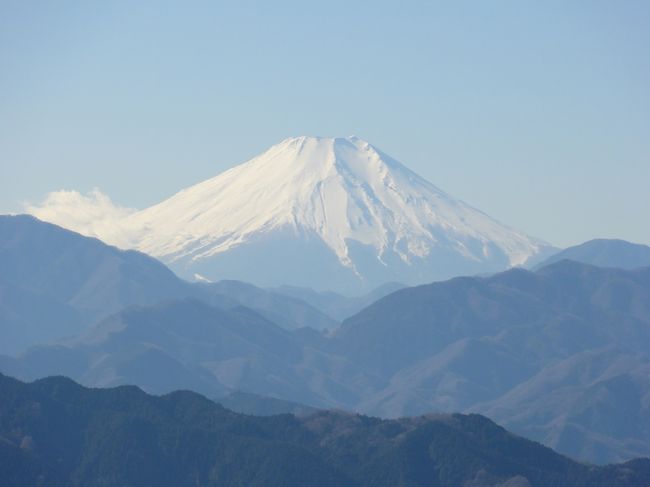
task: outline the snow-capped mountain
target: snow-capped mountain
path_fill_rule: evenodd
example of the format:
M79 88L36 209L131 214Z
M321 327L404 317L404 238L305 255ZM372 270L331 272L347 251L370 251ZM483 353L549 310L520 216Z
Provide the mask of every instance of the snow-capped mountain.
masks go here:
M183 190L161 203L122 218L118 229L94 235L111 241L112 235L122 235L120 241L161 259L183 276L199 275L209 279L237 278L263 285L286 284L354 291L392 281L415 284L467 273L491 272L522 264L550 249L549 245L506 226L461 201L450 196L368 143L356 137L339 138L297 137L284 140L262 154L215 177Z

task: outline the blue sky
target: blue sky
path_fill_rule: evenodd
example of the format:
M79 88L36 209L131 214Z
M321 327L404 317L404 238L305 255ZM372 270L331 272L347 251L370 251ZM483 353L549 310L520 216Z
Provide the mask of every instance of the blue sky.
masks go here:
M507 223L562 247L596 237L617 237L650 244L650 1L345 2L55 1L33 2L2 0L0 4L0 211L19 211L23 201L37 202L50 190L99 188L121 206L144 207L245 160L286 137L297 135L357 135L376 145L443 189Z

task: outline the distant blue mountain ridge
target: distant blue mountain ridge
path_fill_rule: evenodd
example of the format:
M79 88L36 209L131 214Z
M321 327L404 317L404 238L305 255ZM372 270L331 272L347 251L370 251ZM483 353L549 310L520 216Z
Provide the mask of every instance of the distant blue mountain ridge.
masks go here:
M518 268L487 277L463 277L395 291L379 299L325 334L310 324L329 323L327 315L304 300L241 283L190 284L177 278L157 261L137 252L125 252L29 217L0 217L0 263L4 271L1 299L0 329L5 343L29 330L22 342L35 345L16 355L0 357L0 371L26 380L56 374L69 376L85 385L100 387L134 383L155 394L190 388L211 397L230 397L238 391L323 409L340 408L391 418L434 412L480 412L513 430L579 459L603 464L650 454L650 349L650 268L622 269L599 267L563 259L533 272ZM265 406L247 395L248 407L258 411ZM53 330L70 338L56 341ZM284 408L278 401L268 408ZM311 293L293 289L306 297Z

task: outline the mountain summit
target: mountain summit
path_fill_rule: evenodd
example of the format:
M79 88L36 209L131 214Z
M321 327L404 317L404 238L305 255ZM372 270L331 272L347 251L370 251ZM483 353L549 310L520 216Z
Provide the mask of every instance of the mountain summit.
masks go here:
M228 278L245 280L264 285L286 284L353 291L374 287L388 281L415 284L462 274L496 271L523 264L551 247L510 228L445 193L369 143L356 137L336 138L296 137L284 140L260 155L215 177L183 190L157 205L132 213L122 221L120 231L129 234L133 247L162 259L183 276L200 275L212 280Z

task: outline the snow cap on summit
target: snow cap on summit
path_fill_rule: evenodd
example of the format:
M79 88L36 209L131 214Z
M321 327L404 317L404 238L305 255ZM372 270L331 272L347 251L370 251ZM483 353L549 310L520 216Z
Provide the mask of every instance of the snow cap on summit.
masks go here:
M367 287L393 281L413 284L464 273L497 271L510 266L520 265L550 246L506 226L439 189L397 161L357 136L335 138L301 136L285 139L259 155L212 178L185 189L156 205L130 214L120 223L120 234L125 232L138 249L162 259L183 275L198 273L212 280L228 277L272 285L274 280L259 279L266 267L273 268L279 284L318 285L319 275L293 282L289 268L295 265L298 273L309 274L310 265L321 273L339 266L341 273ZM236 263L238 255L247 255L240 270ZM248 269L255 260L255 269Z

